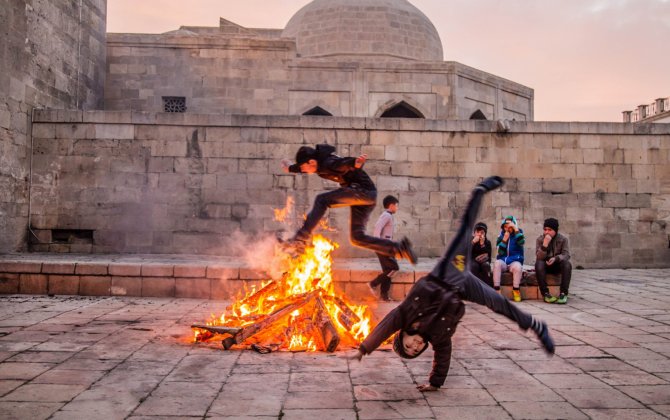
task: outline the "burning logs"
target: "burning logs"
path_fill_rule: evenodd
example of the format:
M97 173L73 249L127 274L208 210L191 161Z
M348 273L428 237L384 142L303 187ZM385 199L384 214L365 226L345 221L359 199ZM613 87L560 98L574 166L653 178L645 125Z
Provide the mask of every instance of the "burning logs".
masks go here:
M292 351L314 351L319 350L333 352L341 345L356 347L369 332L370 315L365 306L348 305L344 298L335 295L332 279L330 253L337 245L316 234L311 246L306 247L303 254L288 259L290 264L281 279L270 281L258 290L250 293L227 308L227 313L204 324L200 323L192 325L195 335L195 341L207 341L223 336L223 348L228 349L235 345L250 345L256 348L268 348Z
M314 325L316 326L320 334L321 340L326 351L330 352L334 352L340 342L340 338L335 327L330 319L324 303L320 296L315 299L315 308L313 320Z

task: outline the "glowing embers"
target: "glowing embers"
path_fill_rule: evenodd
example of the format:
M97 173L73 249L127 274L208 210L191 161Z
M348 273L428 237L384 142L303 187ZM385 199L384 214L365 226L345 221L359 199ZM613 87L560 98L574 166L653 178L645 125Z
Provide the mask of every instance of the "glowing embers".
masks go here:
M357 346L370 331L370 314L366 306L349 305L343 297L336 296L332 278L332 252L338 245L319 235L315 235L310 245L306 247L304 252L297 256L285 255L281 263L286 268L281 279L268 281L258 290L253 289L243 297L228 307L226 313L219 317L214 317L205 324L194 324L195 341L205 341L224 336L223 345L227 349L235 345L253 345L255 349L297 351L334 351L341 345L352 347Z

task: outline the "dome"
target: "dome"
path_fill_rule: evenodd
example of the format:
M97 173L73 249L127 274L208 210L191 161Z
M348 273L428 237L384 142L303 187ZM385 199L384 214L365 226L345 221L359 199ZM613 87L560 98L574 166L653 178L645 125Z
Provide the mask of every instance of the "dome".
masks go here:
M424 14L406 0L314 0L298 11L290 20L283 31L282 36L296 39L297 53L302 57L327 57L354 58L358 60L400 60L443 61L442 43L434 26Z

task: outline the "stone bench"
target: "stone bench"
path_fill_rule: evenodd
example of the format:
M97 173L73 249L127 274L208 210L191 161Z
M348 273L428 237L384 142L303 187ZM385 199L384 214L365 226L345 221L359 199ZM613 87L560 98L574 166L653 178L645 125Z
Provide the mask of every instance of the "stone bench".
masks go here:
M520 285L520 289L522 300L533 300L542 298L539 289L536 276L534 269L524 266L522 278ZM553 274L547 273L546 279L549 290L552 295L557 296L560 292L561 277L560 274ZM511 273L507 272L501 276L501 290L503 295L510 299L512 299L513 282Z
M250 266L238 258L228 257L210 257L179 255L108 255L38 254L33 253L0 255L0 294L33 294L56 295L167 297L230 300L269 279L267 274L261 269ZM381 271L377 259L341 259L333 262L333 277L336 290L354 300L365 300L371 297L367 284ZM432 269L438 259L423 258L416 267L401 261L401 271L394 277L390 295L395 300L402 300L414 283ZM533 273L525 272L521 288L523 299L537 299L539 294ZM504 273L502 280L502 288L504 296L511 297L512 284L511 275ZM558 290L559 279L548 275L548 282L553 293Z

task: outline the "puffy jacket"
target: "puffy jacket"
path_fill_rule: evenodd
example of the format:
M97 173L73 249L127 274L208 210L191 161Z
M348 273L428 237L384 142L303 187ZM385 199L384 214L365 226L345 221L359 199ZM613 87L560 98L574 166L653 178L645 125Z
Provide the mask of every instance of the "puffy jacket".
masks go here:
M498 251L497 255L497 259L502 260L507 264L509 264L516 261L522 264L524 263L524 251L525 237L522 229L519 229L519 232L515 234L510 234L509 238L507 243L503 242L504 232L502 230L496 242Z
M452 347L451 338L454 333L458 323L464 314L465 306L457 293L450 289L447 285L431 275L427 275L418 280L409 292L405 299L382 320L366 338L360 346L362 354L369 354L377 348L396 331L414 329L427 341L432 345L434 352L433 364L429 379L430 384L436 387L442 386L446 379L450 365Z
M376 191L376 187L366 172L361 168L355 168L355 157L341 157L335 154L335 147L327 144L320 144L315 147L317 154L317 175L323 178L336 182L343 187L347 187L362 188L368 190ZM289 172L296 173L301 173L300 167L297 163L289 166Z

